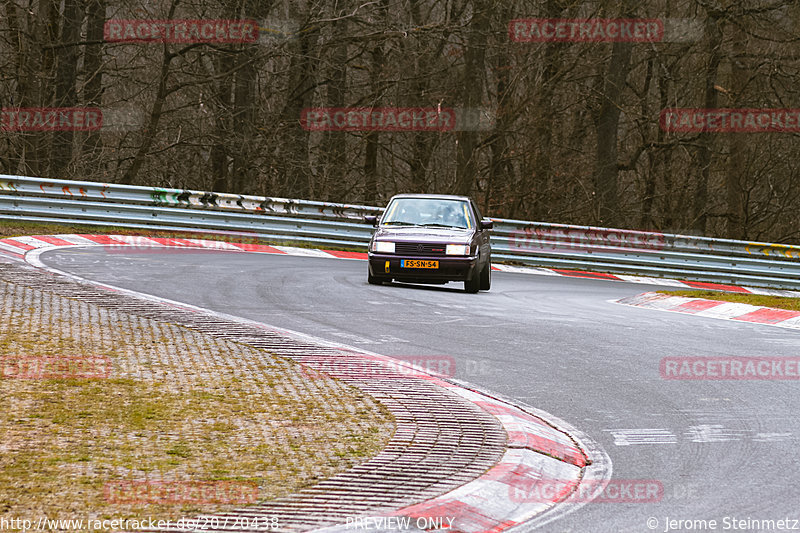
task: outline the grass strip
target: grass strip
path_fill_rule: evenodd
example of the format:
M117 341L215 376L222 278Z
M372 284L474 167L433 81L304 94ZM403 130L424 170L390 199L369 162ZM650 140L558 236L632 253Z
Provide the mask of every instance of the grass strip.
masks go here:
M174 520L200 513L209 513L284 496L361 463L384 448L395 426L391 413L360 390L323 375L308 376L301 365L247 345L216 339L186 328L102 309L88 304L0 281L0 518L43 516L61 519L94 517L103 519L148 517Z
M795 311L800 311L800 298L777 296L762 295L746 293L739 293L708 290L665 290L657 292L667 295L723 301L727 302L742 303L758 306L770 307Z

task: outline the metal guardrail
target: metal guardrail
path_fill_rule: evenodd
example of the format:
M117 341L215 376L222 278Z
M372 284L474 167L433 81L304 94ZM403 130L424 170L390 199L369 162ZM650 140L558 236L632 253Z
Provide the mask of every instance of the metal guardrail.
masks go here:
M362 221L365 215L381 214L382 208L369 206L196 191L0 175L0 219L139 228L224 234L234 238L246 238L365 249L373 229ZM800 289L800 246L753 242L637 231L501 219L493 219L495 224L492 238L493 260L547 267L624 273L648 277L675 277L700 281L780 288Z

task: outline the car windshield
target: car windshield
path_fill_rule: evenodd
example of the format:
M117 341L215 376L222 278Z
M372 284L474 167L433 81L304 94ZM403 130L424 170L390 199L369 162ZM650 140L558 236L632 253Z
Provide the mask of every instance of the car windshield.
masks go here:
M459 200L450 200L423 198L399 198L391 202L382 221L382 225L460 228L466 229L473 227L473 222L467 202Z

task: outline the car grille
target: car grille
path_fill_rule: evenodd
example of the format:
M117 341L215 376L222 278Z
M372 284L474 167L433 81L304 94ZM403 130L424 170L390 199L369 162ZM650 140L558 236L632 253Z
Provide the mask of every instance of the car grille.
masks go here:
M446 246L445 244L434 244L402 243L395 243L395 253L400 255L413 256L443 256L447 254L445 252Z

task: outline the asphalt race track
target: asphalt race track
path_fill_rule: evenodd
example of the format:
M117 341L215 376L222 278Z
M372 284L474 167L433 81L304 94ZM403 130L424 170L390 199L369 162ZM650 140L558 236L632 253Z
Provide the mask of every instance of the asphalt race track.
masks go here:
M790 520L782 531L791 529L800 517L800 489L796 484L800 427L800 381L670 381L660 378L658 361L667 356L800 356L800 333L787 329L626 307L608 301L661 287L605 281L495 272L490 293L464 294L461 283L442 286L369 286L364 261L271 255L177 250L108 250L87 248L46 252L40 257L45 264L86 278L251 319L392 356L452 356L456 363L455 377L544 410L572 424L602 446L613 463L613 483L656 480L664 487L661 502L592 502L536 531L569 532L666 531L666 520L718 520L716 531L750 531L754 527L735 527L731 520Z

